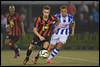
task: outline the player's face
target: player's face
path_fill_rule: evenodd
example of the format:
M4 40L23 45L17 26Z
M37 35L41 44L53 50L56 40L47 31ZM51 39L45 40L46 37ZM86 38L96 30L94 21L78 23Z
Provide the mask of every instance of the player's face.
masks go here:
M48 17L50 13L50 10L48 10L44 9L43 11L43 15L44 17Z
M61 9L61 12L62 16L66 16L67 12L67 9Z
M15 12L15 7L13 6L11 7L9 7L9 11L10 15L13 15Z

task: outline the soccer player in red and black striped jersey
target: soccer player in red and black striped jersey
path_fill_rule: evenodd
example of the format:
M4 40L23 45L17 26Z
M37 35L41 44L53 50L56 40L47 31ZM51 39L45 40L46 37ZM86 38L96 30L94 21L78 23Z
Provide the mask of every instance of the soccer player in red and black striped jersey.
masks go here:
M17 45L15 44L19 39L22 35L22 31L21 18L15 11L15 6L14 5L10 5L9 8L9 13L7 19L7 44L13 51L14 49L15 54L14 58L17 58L19 55L19 49Z
M40 17L39 15L36 21L33 29L34 35L32 42L31 42L27 51L25 60L24 60L23 64L26 64L28 62L29 58L29 55L30 57L32 50L32 48L34 45L38 45L44 47L40 50L45 49L45 51L48 47L50 38L52 31L52 26L56 23L54 22L58 22L57 21L55 17L50 15L50 7L48 6L44 6L42 10L42 14ZM38 57L39 59L39 52L35 58L34 62L36 65L37 61Z

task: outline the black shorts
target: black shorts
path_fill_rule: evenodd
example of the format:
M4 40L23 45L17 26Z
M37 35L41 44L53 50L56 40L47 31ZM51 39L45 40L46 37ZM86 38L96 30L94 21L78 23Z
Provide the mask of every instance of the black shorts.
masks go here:
M32 41L31 44L41 46L43 46L43 43L46 42L50 42L50 37L46 36L48 37L43 37L46 39L42 41L38 38L40 37L34 36Z
M15 43L19 40L19 36L14 36L8 35L10 36L6 37Z

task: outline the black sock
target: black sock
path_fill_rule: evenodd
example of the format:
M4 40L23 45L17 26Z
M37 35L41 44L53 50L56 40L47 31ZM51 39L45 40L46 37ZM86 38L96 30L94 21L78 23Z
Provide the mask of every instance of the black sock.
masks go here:
M39 51L35 58L36 59L40 58L39 57Z
M16 54L19 54L18 47L14 49L14 50Z
M27 56L28 58L31 54L32 50L29 50L28 48L27 52Z
M15 53L18 54L19 54L18 47L19 46L15 45L14 48Z

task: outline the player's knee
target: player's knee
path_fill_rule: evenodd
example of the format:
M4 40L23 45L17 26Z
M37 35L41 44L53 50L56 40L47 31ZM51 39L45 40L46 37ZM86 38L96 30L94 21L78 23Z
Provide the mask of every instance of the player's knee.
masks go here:
M44 46L42 47L46 49L48 48L48 45L46 45Z
M54 47L55 46L51 44L51 51Z
M12 46L12 43L7 44L10 46Z
M43 45L43 48L47 49L49 45L48 41L47 43L46 41Z
M15 44L11 41L9 41L8 44L9 46L13 46Z
M14 48L14 44L11 42L9 42L8 45L10 49L13 49Z
M48 49L49 53L54 47L54 45L51 44Z
M33 46L34 45L30 43L29 48L27 49L32 50Z
M62 43L60 41L57 45L57 49L61 49L62 47Z

